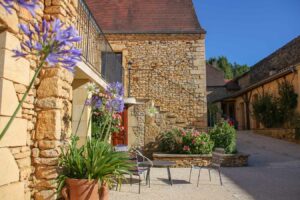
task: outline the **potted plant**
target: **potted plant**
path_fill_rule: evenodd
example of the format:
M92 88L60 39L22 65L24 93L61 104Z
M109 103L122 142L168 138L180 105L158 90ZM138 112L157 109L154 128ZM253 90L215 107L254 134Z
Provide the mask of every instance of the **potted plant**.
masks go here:
M129 169L133 166L129 161L127 153L122 152L115 152L110 144L92 139L87 141L86 144L80 147L77 146L78 137L72 137L71 143L66 150L62 149L62 154L59 161L59 165L61 168L62 172L58 179L59 183L59 191L61 191L62 195L65 199L75 200L96 200L101 199L105 200L108 199L108 188L115 182L118 186L124 177L124 174L130 174ZM98 191L99 183L101 183L100 196Z

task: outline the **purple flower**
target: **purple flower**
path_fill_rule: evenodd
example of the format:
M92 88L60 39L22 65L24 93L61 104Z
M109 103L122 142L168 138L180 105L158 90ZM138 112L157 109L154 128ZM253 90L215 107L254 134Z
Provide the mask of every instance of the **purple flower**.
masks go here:
M0 2L0 5L10 14L12 14L13 4L14 3L15 3L22 7L26 9L30 12L32 16L35 16L35 10L39 7L38 4L38 0L3 0L3 2Z
M109 96L113 98L122 97L123 97L124 93L124 89L122 84L118 82L114 82L116 83L110 83L107 88L106 91Z
M96 95L93 95L92 97L86 100L85 105L90 106L93 108L97 109L101 108L102 104L102 101L100 97Z
M73 72L77 62L81 60L81 51L75 47L75 43L81 41L77 31L71 26L64 28L64 24L58 19L54 20L51 24L44 20L40 29L37 23L33 26L33 30L26 25L22 24L19 26L22 32L27 35L29 39L21 44L22 51L16 50L14 51L15 53L14 57L23 57L27 56L26 51L30 51L34 54L39 56L40 60L44 59L50 66L61 64L65 68ZM37 40L33 40L33 38L37 38Z
M110 112L114 112L119 113L123 112L124 108L124 100L121 98L113 98L115 99L111 99L107 101L106 107Z

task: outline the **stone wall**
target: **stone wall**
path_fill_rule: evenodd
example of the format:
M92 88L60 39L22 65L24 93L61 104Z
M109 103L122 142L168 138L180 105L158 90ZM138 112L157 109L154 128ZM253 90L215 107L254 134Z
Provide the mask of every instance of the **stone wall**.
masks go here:
M175 167L182 168L191 167L192 165L197 166L201 166L205 167L210 165L212 161L212 159L215 159L216 163L221 163L222 168L223 167L240 167L247 166L248 164L248 159L249 155L238 153L240 154L226 154L215 152L213 152L214 156L203 154L205 155L197 154L167 154L155 153L153 154L153 158L154 160L158 160L171 161L176 163Z
M0 142L0 160L2 164L0 167L0 200L25 199L56 199L56 190L57 164L60 148L67 140L70 134L72 90L71 83L73 79L73 75L64 69L58 67L52 68L44 69L36 81L16 118L4 137ZM41 0L34 19L27 10L15 6L11 15L8 15L1 5L0 8L0 99L0 129L2 130L7 121L12 114L27 88L36 68L37 61L33 55L27 59L18 59L12 58L12 49L20 49L20 41L25 40L26 36L19 32L18 24L24 24L31 25L35 22L40 23L43 18L50 20L56 17L69 24L75 21L77 0Z
M126 95L128 92L129 75L128 66L128 61L132 62L132 67L130 71L130 95L140 100L151 101L153 100L155 105L162 114L168 113L174 117L168 119L171 121L177 119L178 127L189 127L202 128L207 126L206 85L205 50L205 42L204 35L190 34L113 34L106 36L115 52L122 52L123 57L124 77ZM147 127L145 127L145 145L147 145L149 140L157 135L152 133L150 139L147 137ZM154 132L159 133L164 129L159 128L157 129L152 127Z
M269 128L267 129L258 129L254 130L253 129L254 133L263 135L279 139L295 142L300 142L297 138L296 136L295 129L277 128Z

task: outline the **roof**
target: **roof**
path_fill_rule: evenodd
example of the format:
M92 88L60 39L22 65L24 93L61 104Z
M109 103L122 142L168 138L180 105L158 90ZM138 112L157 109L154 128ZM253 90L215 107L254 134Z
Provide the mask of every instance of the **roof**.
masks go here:
M260 86L273 81L280 78L285 76L288 74L295 72L295 66L290 66L292 67L288 67L281 70L277 73L272 75L267 78L264 79L249 86L234 93L219 99L215 100L214 102L222 101L223 100L237 97L247 92L256 88L260 87Z
M300 36L299 36L294 39L268 56L257 63L251 68L250 73L250 83L254 83L268 77L270 75L270 71L274 71L277 72L281 70L296 64L300 63Z
M196 34L205 33L205 30L200 25L196 15L192 0L85 0L94 17L104 33L175 33L181 33Z
M207 85L208 87L223 86L225 85L224 72L216 67L215 67L212 65L207 63L206 66L206 79Z

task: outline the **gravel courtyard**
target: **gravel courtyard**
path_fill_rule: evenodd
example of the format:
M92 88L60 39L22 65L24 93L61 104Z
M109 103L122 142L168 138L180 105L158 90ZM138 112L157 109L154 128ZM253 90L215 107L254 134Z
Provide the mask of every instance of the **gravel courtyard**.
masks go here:
M125 183L122 187L121 192L111 191L109 196L114 200L133 200L137 199L144 200L254 200L300 200L300 145L294 144L287 142L254 134L250 132L239 132L238 139L238 145L239 151L251 154L248 167L238 168L223 168L222 175L224 185L220 186L217 173L212 173L212 182L209 181L208 171L202 169L199 187L196 186L197 173L195 170L192 176L192 183L188 183L189 169L185 168L175 168L171 169L173 181L173 186L169 186L167 178L167 170L162 168L153 168L151 172L151 188L145 185L145 181L142 182L141 195L138 194L138 183L136 182L131 186Z

